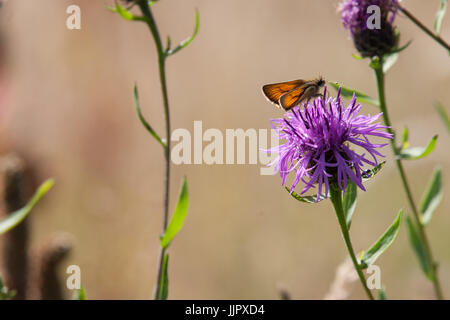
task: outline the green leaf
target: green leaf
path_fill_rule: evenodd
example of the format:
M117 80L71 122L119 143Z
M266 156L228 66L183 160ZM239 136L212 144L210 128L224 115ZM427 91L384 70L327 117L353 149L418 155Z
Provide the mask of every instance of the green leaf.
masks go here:
M361 260L361 267L366 268L374 263L383 252L392 244L396 237L398 233L400 225L402 215L402 211L401 209L396 218L389 228L385 232L364 254Z
M116 1L116 8L115 8L117 12L123 19L131 21L134 20L134 15L129 11L123 7L122 7L118 1Z
M358 100L358 102L366 102L376 106L380 106L378 100L372 98L365 94L355 90L342 86L336 82L335 83L331 82L328 83L335 89L338 90L340 86L341 90L341 95L344 97L348 98L352 98L354 93L355 94Z
M392 51L388 53L383 56L383 73L387 73L390 69L396 62L398 59L399 53L407 48L412 42L413 41L408 41L404 46L400 47L396 46ZM373 63L373 66L371 61L371 66L373 67L379 67L379 60ZM397 41L399 41L400 36L400 32L396 33Z
M166 50L169 51L171 48L171 39L169 35L167 38L166 46Z
M361 175L363 179L363 181L366 181L374 177L377 173L381 171L382 167L385 165L386 161L383 161L376 166L371 169L365 170Z
M352 218L354 212L356 207L357 197L357 188L356 184L351 181L349 181L346 188L343 201L343 205L344 213L346 220L347 228L350 229Z
M409 46L412 42L412 40L408 41L404 46L400 47L398 47L392 50L388 55L389 55L401 52L402 51L409 47Z
M363 60L364 58L356 54L352 54L352 57L357 60Z
M87 300L87 298L85 290L82 286L80 289L75 291L73 295L72 300Z
M384 60L383 65L383 72L386 73L387 73L390 68L394 65L398 58L398 52L394 52L396 53L390 53L385 55L383 59Z
M409 147L409 131L407 127L406 126L403 130L402 135L402 145L400 146L400 150L401 150L405 149Z
M422 224L425 225L430 221L433 213L440 203L443 197L442 186L442 170L438 167L434 172L431 180L422 198L421 205L420 204L421 220Z
M441 103L437 102L435 105L436 108L441 118L444 123L444 124L447 128L447 129L450 133L450 120L448 115L445 109Z
M195 26L193 34L189 37L181 42L178 46L173 49L167 48L166 50L166 54L167 56L172 55L176 53L182 49L188 46L196 37L198 33L199 29L199 13L196 9L195 22Z
M157 296L158 301L159 300L167 300L168 296L168 264L169 258L168 254L165 254L164 257L162 268L162 275L160 285L160 291Z
M26 205L26 206L8 215L7 217L0 221L0 235L8 231L13 228L21 222L23 221L33 208L50 189L54 184L54 179L48 179L41 185L35 193L30 201Z
M288 191L291 195L292 197L301 202L308 203L315 203L322 201L323 200L327 197L326 196L325 194L321 194L319 198L316 202L317 197L316 195L312 196L301 196L296 193L293 191L291 194L290 189L291 188L285 187L286 191Z
M120 3L116 0L115 3L115 7L111 7L107 6L106 8L110 11L116 13L117 13L124 19L128 21L147 21L145 17L139 16L135 16L128 10L120 5Z
M165 232L161 239L161 247L164 248L168 247L172 240L176 235L182 227L187 213L189 202L188 193L187 180L185 177L184 179L176 208L168 227Z
M429 280L432 280L432 267L429 263L427 257L426 250L425 246L420 237L419 233L418 228L411 219L407 215L406 219L408 230L409 239L412 246L420 263L421 268L424 273Z
M438 137L436 134L430 141L426 147L425 148L421 147L408 148L403 150L402 149L400 153L398 156L400 159L415 160L423 158L427 156L435 149L436 143Z
M434 28L437 35L439 36L441 32L442 23L447 9L447 0L440 0L440 6L436 14L435 20L434 23Z
M135 108L138 115L139 119L143 125L152 136L165 148L167 147L166 143L164 143L164 142L145 119L141 111L139 101L138 90L136 84L134 86L134 98Z
M382 288L378 290L378 300L387 300L387 298L386 293L384 288Z

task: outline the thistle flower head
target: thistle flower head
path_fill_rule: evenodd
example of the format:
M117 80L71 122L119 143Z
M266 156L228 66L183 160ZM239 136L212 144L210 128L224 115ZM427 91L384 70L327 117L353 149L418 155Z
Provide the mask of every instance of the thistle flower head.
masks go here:
M358 51L364 57L382 56L390 52L396 47L398 40L393 23L398 10L400 0L343 0L338 8L341 13L341 20L344 27L349 30L355 46ZM370 9L368 13L368 7L376 5L379 9L378 25L374 26L371 21L370 17L376 13Z
M388 22L391 26L394 21L397 12L399 8L399 4L400 0L343 0L339 6L339 10L341 13L341 21L344 27L350 31L352 35L362 30L367 29L367 21L371 14L367 12L367 8L372 5L380 7L381 21Z
M348 106L344 107L339 90L336 98L327 97L326 88L324 88L324 95L310 103L304 104L302 110L298 107L293 108L291 112L287 112L284 118L272 119L272 126L278 134L280 139L287 141L283 144L269 151L278 152L279 156L273 163L275 172L279 171L282 181L282 185L285 185L289 173L294 171L295 177L290 189L291 193L300 181L304 184L301 195L317 185L317 202L323 193L327 196L331 182L336 184L344 191L350 178L359 188L365 191L362 181L363 166L367 164L373 166L378 164L376 156L384 157L378 150L387 144L374 144L369 141L369 136L374 136L389 139L393 138L390 134L379 130L387 127L374 122L379 119L382 113L372 116L358 115L361 105L356 102L355 94ZM354 145L363 151L359 153L353 150Z

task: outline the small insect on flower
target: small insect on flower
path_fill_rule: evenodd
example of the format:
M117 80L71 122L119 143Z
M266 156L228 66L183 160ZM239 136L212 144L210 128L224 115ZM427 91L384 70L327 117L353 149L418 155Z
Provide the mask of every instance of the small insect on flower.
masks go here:
M296 80L285 82L264 85L262 89L264 94L270 101L286 110L289 110L305 101L309 102L313 98L320 96L319 89L325 85L325 81L321 76L317 79L311 80Z
M382 113L372 116L358 115L362 106L356 101L356 96L354 95L348 106L344 108L339 90L336 98L327 97L326 86L323 96L316 99L311 103L305 104L303 110L296 106L282 118L271 120L272 126L282 140L287 142L267 151L278 153L278 157L272 164L274 168L274 173L279 172L284 187L289 172L295 172L295 177L290 189L291 193L300 181L304 184L301 194L303 194L312 188L318 187L316 202L323 196L327 197L331 182L337 185L344 191L349 180L353 181L359 188L365 191L362 181L363 168L365 164L372 166L378 165L377 156L384 157L378 149L388 144L376 144L369 141L369 136L392 139L392 135L382 130L388 127L373 122L380 118ZM351 146L356 146L361 149L363 153L357 153Z

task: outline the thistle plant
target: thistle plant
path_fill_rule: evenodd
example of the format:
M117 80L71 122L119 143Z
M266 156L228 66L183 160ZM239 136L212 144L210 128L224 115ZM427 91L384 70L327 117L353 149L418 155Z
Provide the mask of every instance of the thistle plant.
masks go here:
M326 198L329 192L330 185L335 184L344 191L349 181L355 183L361 190L366 191L362 183L362 168L366 163L374 167L378 165L377 156L384 157L377 149L388 144L374 144L369 141L369 136L376 136L391 139L393 135L379 130L387 127L373 122L381 117L381 113L371 117L358 114L362 106L356 100L354 95L349 105L344 108L339 89L336 99L327 96L326 87L323 97L315 100L310 104L305 104L303 110L298 107L287 113L285 118L272 120L273 126L281 139L286 139L286 143L274 149L280 155L276 161L275 170L279 171L284 186L289 172L295 171L296 177L290 189L291 193L301 180L305 185L300 194L303 194L312 188L318 185L316 201L320 199L322 195ZM363 148L368 154L359 154L351 149L350 144Z
M363 181L373 177L381 168L384 162L379 163L377 157L384 157L378 150L388 144L371 143L369 138L375 137L391 140L393 134L382 131L388 127L375 122L381 117L382 113L373 116L359 115L362 105L357 102L355 94L346 108L341 97L341 89L335 98L328 97L326 87L323 96L311 102L295 107L282 118L272 120L272 125L284 143L269 151L278 153L277 159L272 163L275 172L279 172L284 187L288 176L291 172L296 176L290 188L286 188L295 199L302 202L316 203L326 198L330 198L338 221L345 244L359 279L369 299L374 299L373 295L367 285L363 270L375 262L378 257L392 244L398 232L402 213L400 212L394 222L380 238L358 260L351 240L349 231L356 204L357 188L366 191ZM317 187L316 196L302 196L308 191ZM300 194L293 191L300 182L304 185ZM361 152L356 151L355 147L360 148ZM368 165L371 169L363 169Z
M353 56L357 59L370 58L369 66L374 70L379 99L374 99L358 91L347 88L342 88L342 93L347 96L354 94L360 99L375 105L380 109L386 130L394 138L390 140L391 147L395 157L395 162L410 209L410 213L406 219L411 244L419 260L422 269L427 278L431 281L438 299L444 299L437 271L437 263L434 259L431 248L425 228L429 222L434 211L442 200L441 179L441 169L435 169L430 182L425 192L419 208L413 197L409 181L403 165L404 160L416 160L426 157L434 150L437 140L437 135L433 136L427 146L423 148L417 147L411 149L408 137L409 133L408 128L403 129L401 141L398 141L390 119L386 100L385 75L397 60L400 52L407 48L410 42L399 48L400 32L394 24L396 15L403 13L413 22L446 49L450 49L448 45L439 35L448 0L441 0L435 23L435 32L430 31L397 0L366 0L362 1L346 0L341 2L339 9L341 14L341 21L344 27L348 30L356 48L362 57ZM381 29L368 29L367 24L369 17L368 8L372 5L377 5L380 10ZM339 85L333 84L336 89ZM394 42L392 36L396 37Z
M168 293L168 263L169 257L167 250L171 242L183 225L187 212L189 200L188 195L187 180L184 178L176 207L171 219L169 223L169 199L170 173L171 127L169 101L165 67L167 58L183 49L191 43L197 35L199 28L199 20L198 11L196 14L196 22L193 35L182 42L174 48L171 47L171 40L169 36L167 39L167 46L163 45L158 27L151 8L158 1L138 0L124 0L128 7L126 8L116 1L114 8L110 8L110 10L117 13L124 19L130 21L137 21L145 23L148 27L154 41L158 59L157 59L163 106L165 126L165 139L160 137L144 117L140 109L137 86L134 87L134 99L136 111L141 122L144 127L150 134L162 147L165 160L164 191L162 223L162 228L160 238L160 248L158 265L154 293L154 299L161 300L167 299ZM140 15L135 15L130 11L136 6L140 11Z

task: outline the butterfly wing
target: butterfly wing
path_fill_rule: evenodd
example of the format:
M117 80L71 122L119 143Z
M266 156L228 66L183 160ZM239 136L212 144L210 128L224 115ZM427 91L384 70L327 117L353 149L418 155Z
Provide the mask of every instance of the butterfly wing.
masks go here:
M306 81L302 80L293 80L293 81L271 84L264 85L262 88L264 95L272 102L279 105L279 101L282 96L288 93L298 87L300 87L306 83Z
M305 90L305 86L301 86L296 88L295 88L287 93L283 94L280 98L279 100L279 104L283 109L288 110L289 110L301 102Z
M285 94L280 97L279 103L285 110L289 110L293 107L299 104L303 101L308 100L316 96L319 90L319 86L313 83L309 82L301 86L292 90Z

